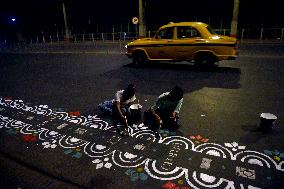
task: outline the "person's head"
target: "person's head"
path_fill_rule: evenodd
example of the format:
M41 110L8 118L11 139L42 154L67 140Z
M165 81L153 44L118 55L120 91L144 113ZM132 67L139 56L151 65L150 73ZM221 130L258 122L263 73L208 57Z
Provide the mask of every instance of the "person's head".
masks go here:
M122 95L124 99L127 99L125 100L132 98L135 94L135 86L132 84L130 84L126 87L128 88L125 88Z
M176 86L170 91L170 96L172 99L177 101L183 98L183 91L180 87Z

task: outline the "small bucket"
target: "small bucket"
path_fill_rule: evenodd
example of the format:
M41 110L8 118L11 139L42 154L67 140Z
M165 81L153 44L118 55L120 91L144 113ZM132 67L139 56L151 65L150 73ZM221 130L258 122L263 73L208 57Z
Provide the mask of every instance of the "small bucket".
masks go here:
M141 112L142 106L139 104L133 104L129 107L130 117L130 118L133 123L137 122L141 120Z
M261 113L260 118L260 128L264 131L270 131L274 126L275 128L275 122L277 119L277 118L274 114L268 113Z

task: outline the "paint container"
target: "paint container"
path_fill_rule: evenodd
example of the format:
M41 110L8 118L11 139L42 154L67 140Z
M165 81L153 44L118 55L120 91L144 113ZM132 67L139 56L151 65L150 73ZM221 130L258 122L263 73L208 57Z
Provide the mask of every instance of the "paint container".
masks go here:
M260 125L259 125L261 130L265 132L267 132L271 131L272 128L275 127L275 122L277 119L277 118L274 114L268 113L261 113L260 118Z
M139 104L132 104L129 108L131 122L135 123L136 122L140 121L141 119L141 114L142 106Z

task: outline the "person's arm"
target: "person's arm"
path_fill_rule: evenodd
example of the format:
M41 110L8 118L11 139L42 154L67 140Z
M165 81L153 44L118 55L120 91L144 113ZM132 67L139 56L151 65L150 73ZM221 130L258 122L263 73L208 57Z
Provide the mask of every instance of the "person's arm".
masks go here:
M121 102L120 104L121 97L123 93L123 90L120 90L115 93L113 105L114 109L114 113L116 116L121 122L123 124L127 126L127 121L122 112L121 111Z
M150 108L151 113L155 116L155 119L156 123L161 124L162 122L162 120L159 115L155 112L157 108L158 109L159 108L161 101L161 97L160 95L157 101L156 101L154 105Z
M123 113L121 111L120 106L120 102L118 101L114 101L113 105L114 107L114 113L118 115L117 116L121 122L123 124L127 126L128 126L126 117L124 117Z
M173 113L172 111L172 114L170 118L175 119L176 119L177 116L181 108L183 102L183 98L179 100L175 109Z
M176 107L174 111L177 115L178 114L182 106L183 102L183 98L179 100Z
M162 121L160 117L155 111L153 108L150 108L150 112L155 116L155 120L157 123L161 123Z

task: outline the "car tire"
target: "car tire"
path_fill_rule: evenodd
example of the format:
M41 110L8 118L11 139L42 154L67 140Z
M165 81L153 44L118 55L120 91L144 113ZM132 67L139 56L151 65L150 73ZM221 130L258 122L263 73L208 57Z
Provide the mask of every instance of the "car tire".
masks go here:
M133 64L138 67L143 66L143 64L147 63L148 61L148 59L145 53L141 51L134 53L133 58Z
M195 64L197 66L211 66L209 67L215 66L216 58L216 57L211 54L207 54L207 53L205 54L201 54L197 56L196 56L194 65Z

